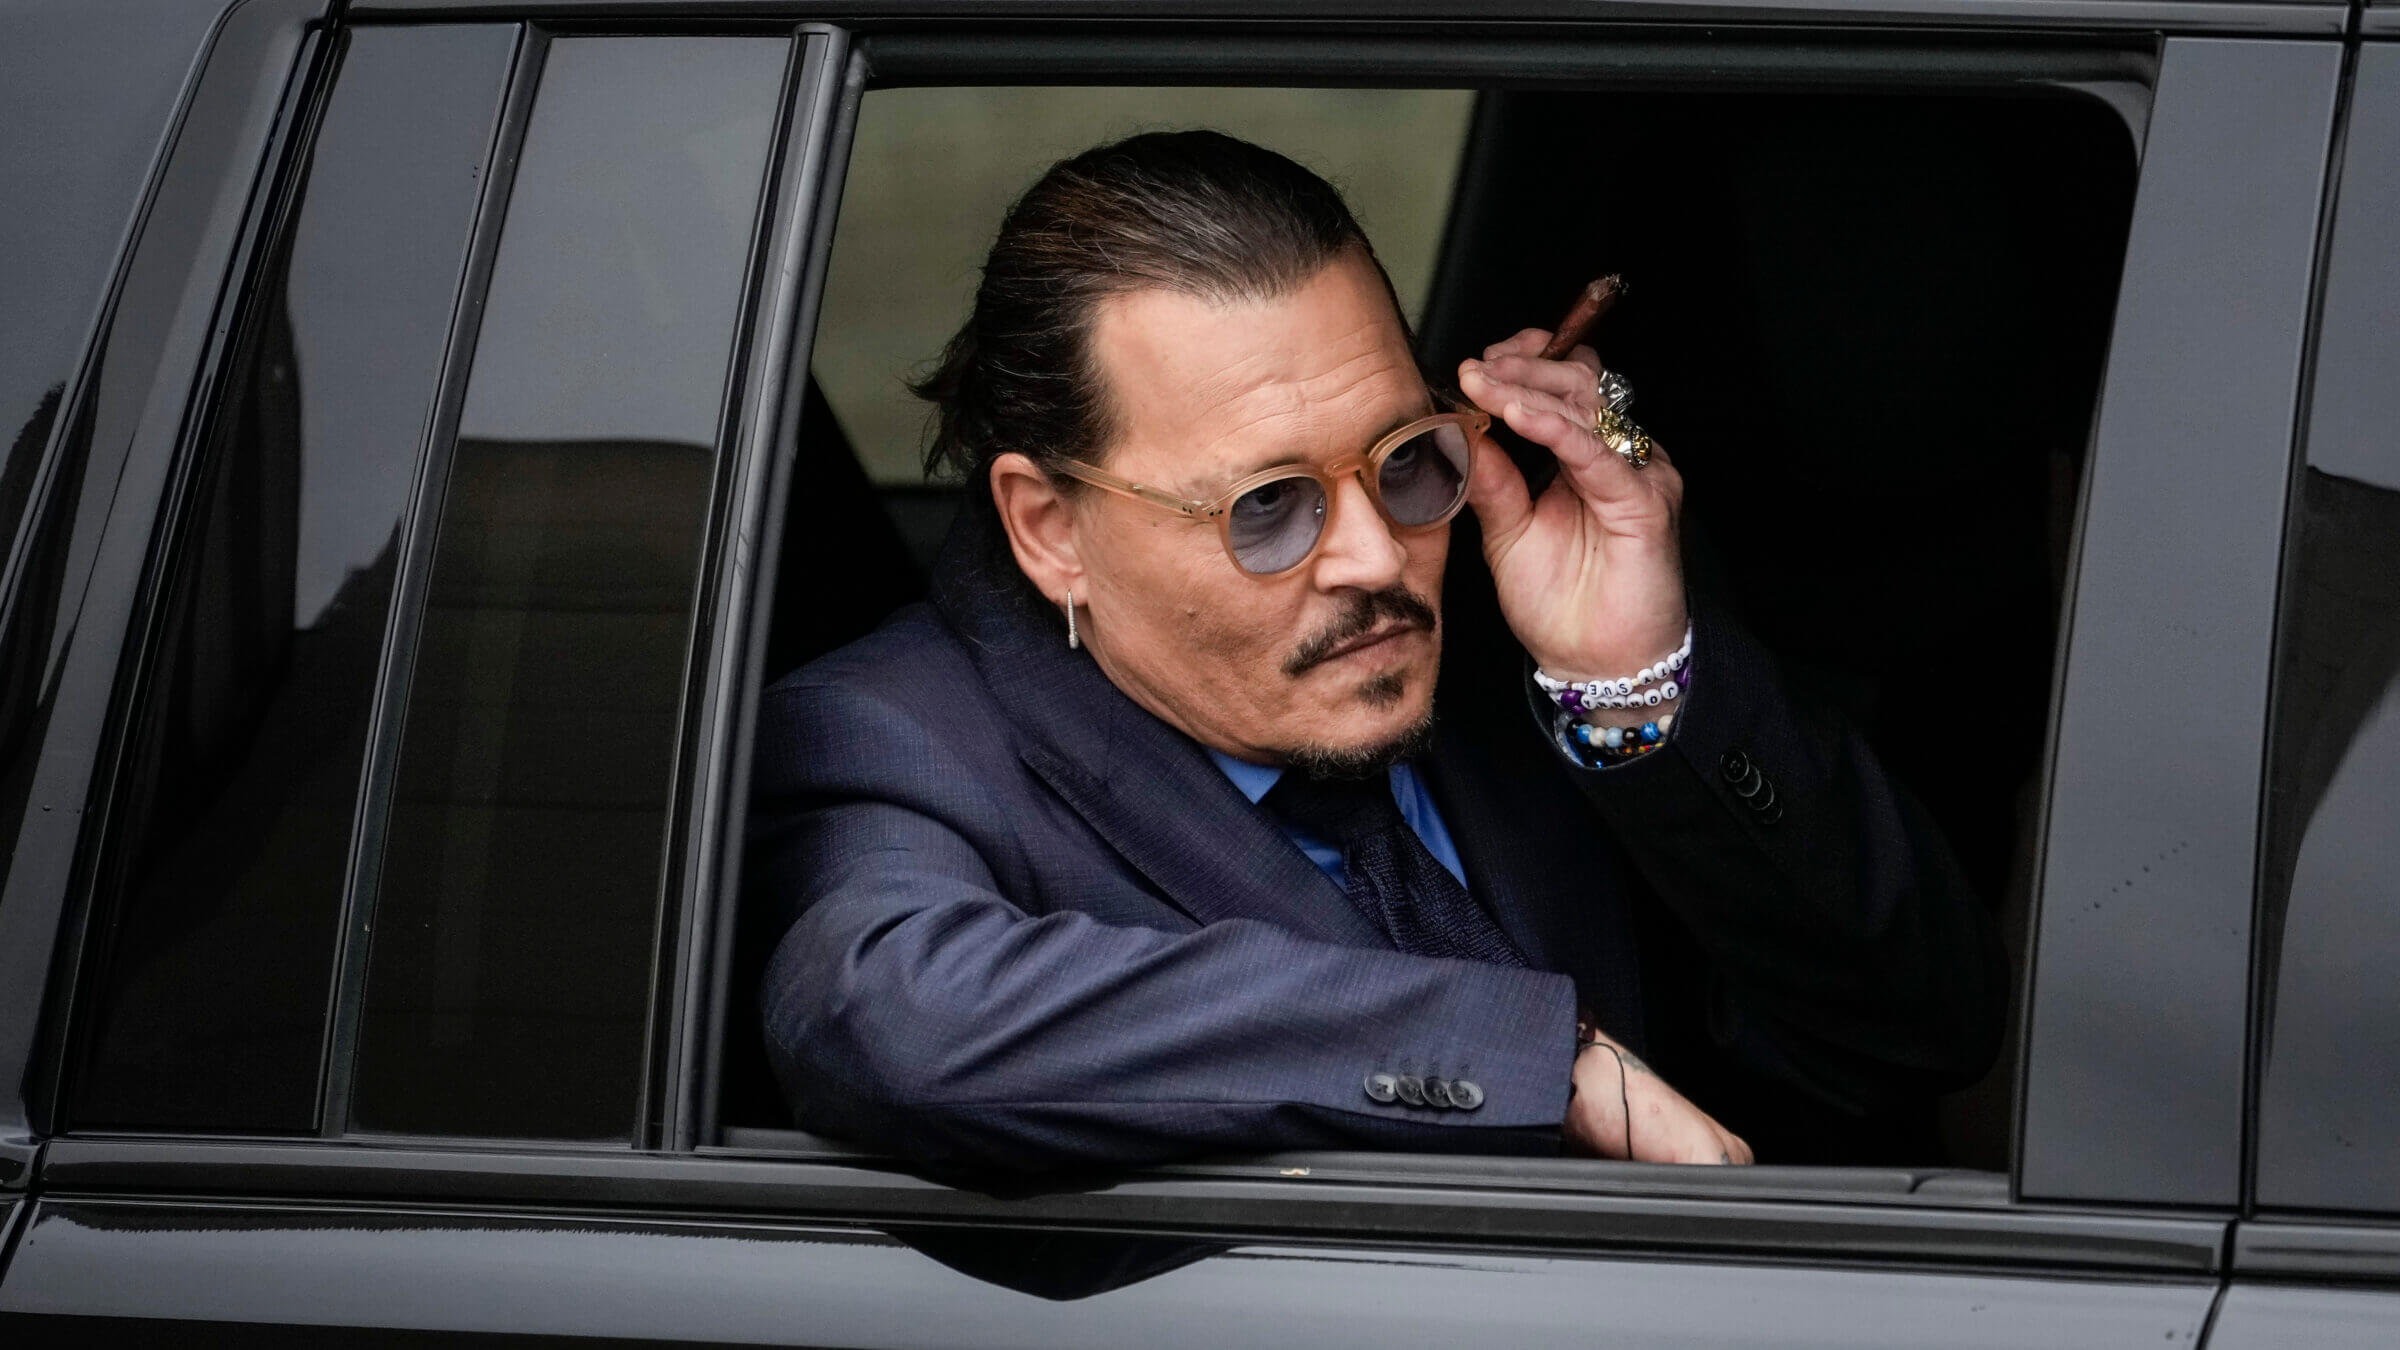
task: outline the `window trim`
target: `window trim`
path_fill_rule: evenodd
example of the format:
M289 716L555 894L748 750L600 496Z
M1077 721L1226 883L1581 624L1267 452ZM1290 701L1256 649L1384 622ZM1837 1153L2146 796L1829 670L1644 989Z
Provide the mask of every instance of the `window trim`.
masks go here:
M1710 88L1795 89L1804 58L1848 61L1826 78L1853 79L1862 64L1880 73L1880 88L1954 90L1977 83L2020 92L2030 83L2105 102L2126 121L2138 155L2147 132L2161 54L2155 45L2138 49L2114 39L2050 46L1933 39L1876 45L1862 63L1858 42L1835 33L1796 48L1789 33L1758 65L1729 80L1724 38L1660 40L1655 34L1638 35L1637 79L1644 88L1675 88L1706 78ZM1576 72L1575 61L1622 48L1605 30L1583 27L1572 42L1388 40L1379 24L1371 37L1313 37L1276 45L1208 37L1133 38L1141 83L1444 85L1474 83L1461 69L1485 70L1484 83L1512 84L1531 61L1540 71L1535 87L1621 87L1608 73ZM1099 41L1086 32L1018 38L926 30L860 34L853 70L865 66L863 84L843 110L838 136L846 152L862 90L890 86L1005 83L1021 75L1039 75L1043 83L1116 84L1133 80L1118 64L1129 43L1121 26ZM753 580L748 632L720 639L745 646L749 682L737 726L734 767L722 784L718 897L737 894L757 689L775 583L772 568ZM688 1146L707 1156L726 1149L717 1118L717 1060L722 1051L732 992L721 987L712 994L702 1097ZM1342 1155L1346 1172L1397 1191L1433 1184L1431 1165L1407 1154ZM819 1166L906 1167L900 1161L792 1132L787 1136ZM716 950L710 982L722 987L730 970L734 905L715 900ZM769 503L778 547L794 441L787 426L776 443L776 483ZM829 233L839 212L839 176L823 185L816 225ZM2058 678L2051 683L2050 725L2060 717L2069 627L2062 617ZM2012 1204L2025 1169L2022 1128L2005 1182ZM1124 1172L1117 1183L1128 1188L1176 1173L1156 1168ZM1809 1168L1836 1192L1845 1173L1875 1169ZM1954 1173L1974 1195L2001 1174ZM2029 1057L2029 1016L2018 1032L2020 1074ZM805 380L807 345L795 346L792 377ZM2050 786L2056 750L2046 747L2039 781ZM1641 1165L1545 1161L1557 1166L1638 1169ZM2071 567L2063 605L2072 612L2079 583ZM1096 58L1109 64L1085 81L1066 77L1091 69ZM1624 1183L1594 1175L1596 1194ZM2027 953L2023 990L2030 990L2035 957ZM1262 1166L1309 1165L1271 1157ZM1387 78L1385 60L1397 60L1399 73Z
M1586 25L1537 38L1407 34L1381 24L1368 34L1299 35L1268 45L1252 35L1073 29L1051 33L863 29L857 44L872 69L869 88L999 85L1338 87L1500 89L1516 92L1642 92L1687 90L1704 79L1709 92L1783 92L1830 88L1846 92L1942 92L2046 88L2094 97L2118 112L2138 148L2144 137L2159 64L2154 37L2101 36L2070 42L1928 34L1864 36L1819 28L1754 32L1737 28L1695 36L1669 29ZM1095 69L1094 49L1105 49L1106 69Z
M456 298L446 350L396 551L396 576L365 747L365 767L347 866L319 1114L320 1137L339 1138L347 1134L376 904L418 642L428 598L441 506L446 497L468 380L481 327L481 298L488 292L549 36L531 24L520 24Z
M761 583L760 567L778 555L807 373L805 355L813 341L864 71L846 32L823 24L798 29L752 274L754 288L732 369L742 391L726 402L732 429L724 455L700 575L704 589L696 613L668 856L674 886L662 914L662 936L672 942L659 970L646 1085L647 1146L687 1151L716 1130L718 1072L731 997L720 972L730 969L753 733L773 595L772 568Z
M1748 28L1811 26L1840 30L1871 26L1999 30L2023 28L2109 32L2340 36L2348 19L2348 5L2317 0L1881 0L1485 0L1387 0L1343 10L1374 19L1380 32L1406 28L1427 32L1458 22L1567 29L1595 23L1707 26L1717 34ZM859 30L992 21L996 6L980 0L710 0L704 13L841 22ZM529 16L602 12L627 18L672 18L698 7L670 0L356 0L349 12L354 19ZM1339 25L1341 18L1261 19L1261 6L1241 0L1179 0L1144 7L1158 21L1236 29L1255 38L1264 23L1287 33ZM1102 22L1123 17L1107 0L1016 0L1000 11L1008 24Z

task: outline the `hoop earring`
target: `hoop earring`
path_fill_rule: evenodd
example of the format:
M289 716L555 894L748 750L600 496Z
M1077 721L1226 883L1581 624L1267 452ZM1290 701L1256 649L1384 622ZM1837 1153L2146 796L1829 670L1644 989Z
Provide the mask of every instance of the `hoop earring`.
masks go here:
M1066 612L1069 630L1067 640L1067 644L1070 650L1079 650L1080 644L1076 623L1074 594L1071 588L1066 595Z

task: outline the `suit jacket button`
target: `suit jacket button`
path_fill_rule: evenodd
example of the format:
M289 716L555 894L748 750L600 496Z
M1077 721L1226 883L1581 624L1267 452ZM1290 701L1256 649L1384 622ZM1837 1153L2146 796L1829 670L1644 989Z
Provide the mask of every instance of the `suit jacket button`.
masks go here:
M1415 1075L1399 1075L1396 1084L1397 1095L1402 1102L1411 1106L1423 1106L1427 1103L1422 1080Z
M1720 772L1727 782L1737 782L1745 778L1750 774L1752 766L1745 752L1737 747L1725 751L1720 760Z
M1440 1109L1450 1109L1453 1104L1449 1082L1438 1077L1429 1077L1424 1080L1423 1088L1428 1106Z
M1376 1102L1388 1104L1398 1097L1398 1078L1390 1073L1370 1073L1366 1078L1364 1086L1366 1095Z
M1473 1111L1483 1104L1485 1093L1473 1080L1461 1079L1449 1081L1448 1094L1452 1106L1463 1111Z

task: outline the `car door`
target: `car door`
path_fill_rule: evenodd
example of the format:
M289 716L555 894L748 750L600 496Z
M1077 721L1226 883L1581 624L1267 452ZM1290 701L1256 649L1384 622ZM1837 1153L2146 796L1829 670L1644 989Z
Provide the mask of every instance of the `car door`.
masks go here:
M2302 459L2295 472L2276 675L2275 716L2260 913L2258 1038L2250 1213L2235 1234L2232 1280L2211 1344L2386 1345L2400 1330L2400 1077L2400 1007L2388 969L2400 943L2395 921L2394 780L2400 769L2400 728L2392 695L2400 665L2400 442L2394 439L2400 354L2392 323L2400 296L2400 45L2369 40L2357 52L2322 288Z
M1525 36L1326 21L1269 43L1241 23L1121 31L1097 8L1066 29L667 19L629 31L577 6L352 5L338 27L254 0L220 34L193 102L222 138L178 140L119 306L162 305L175 322L110 331L103 364L142 373L78 392L127 486L99 504L89 610L68 656L83 701L60 709L43 747L44 799L90 806L27 816L0 919L62 935L28 1107L43 1160L0 1287L0 1326L97 1338L175 1322L182 1335L554 1334L690 1343L1109 1345L1164 1336L1214 1344L1588 1337L1663 1343L2064 1344L2197 1339L2217 1290L2239 1181L2250 875L2283 483L2341 52L2305 3L2255 37L2076 38L2061 44L1688 34L1678 41L1563 24ZM1700 1173L1591 1162L1330 1155L1202 1163L1007 1194L940 1184L868 1151L714 1119L715 1056L744 993L726 987L750 698L780 521L810 522L792 476L813 323L860 98L872 82L1490 81L1853 78L1863 62L1883 84L2089 82L2130 107L2142 154L2057 677L2021 1130L2008 1172L1782 1168ZM2205 11L2165 6L2112 20L2207 28Z

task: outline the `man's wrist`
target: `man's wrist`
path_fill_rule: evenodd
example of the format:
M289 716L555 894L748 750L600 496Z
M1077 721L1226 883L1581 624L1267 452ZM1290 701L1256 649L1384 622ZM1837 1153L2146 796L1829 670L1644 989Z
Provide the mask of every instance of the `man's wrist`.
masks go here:
M1667 744L1686 705L1692 680L1692 638L1688 628L1680 645L1668 655L1627 675L1572 683L1535 665L1528 674L1528 691L1538 716L1558 750L1579 767L1598 769L1617 767Z
M1566 711L1581 715L1655 708L1678 697L1679 678L1692 654L1693 630L1687 623L1672 649L1653 656L1638 668L1613 674L1585 678L1544 665L1537 655L1534 676L1536 684Z
M1693 624L1687 599L1679 582L1653 605L1611 606L1604 618L1597 607L1583 611L1583 622L1561 626L1579 631L1518 630L1517 636L1543 670L1580 683L1622 675L1657 659L1674 648Z

